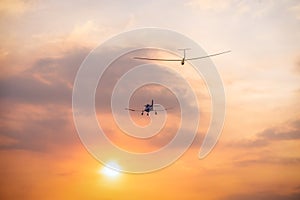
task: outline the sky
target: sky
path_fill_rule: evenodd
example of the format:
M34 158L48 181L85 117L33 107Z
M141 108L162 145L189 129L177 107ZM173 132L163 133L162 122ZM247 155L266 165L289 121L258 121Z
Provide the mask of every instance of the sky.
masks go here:
M300 103L300 4L297 0L266 1L226 0L202 0L126 1L93 0L89 1L78 0L70 1L44 0L1 0L0 5L0 109L1 125L0 140L0 199L7 199L177 199L239 200L241 199L284 200L300 199ZM138 174L122 173L112 176L101 162L86 150L77 133L73 119L72 106L72 92L77 71L88 54L99 45L116 35L123 32L146 27L155 27L172 30L187 36L197 43L209 54L231 49L231 53L211 58L222 78L226 96L226 115L222 133L217 144L211 153L203 159L198 158L199 149L209 125L211 114L210 96L203 80L193 79L193 68L188 64L183 67L175 63L169 64L159 78L163 79L170 76L168 70L173 69L183 75L194 86L200 107L201 119L195 140L188 150L172 165L152 173ZM107 104L99 104L98 99L105 98L107 88L113 87L113 81L118 79L118 75L133 62L126 60L121 71L120 63L113 63L112 70L107 72L108 85L102 88L98 86L96 97L97 118L112 141L123 148L135 152L144 152L153 151L164 146L173 138L180 123L180 110L174 94L162 86L152 85L141 87L131 97L129 106L136 107L149 102L152 97L165 106L174 105L174 109L169 112L165 126L158 135L148 140L138 141L123 135L115 123ZM134 122L142 126L147 125L150 120L145 116L141 117L139 113L130 113ZM166 52L155 51L153 55L167 56ZM156 120L163 120L159 113ZM188 125L185 130L189 134ZM184 89L180 84L179 89Z

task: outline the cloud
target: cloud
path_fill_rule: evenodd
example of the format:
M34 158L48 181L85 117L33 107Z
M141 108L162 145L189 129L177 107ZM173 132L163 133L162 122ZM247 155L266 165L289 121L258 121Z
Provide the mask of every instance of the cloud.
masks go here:
M263 131L257 134L258 139L269 141L275 141L294 140L299 140L300 138L300 120L298 119L291 121L283 125L278 127L274 127L266 129Z
M258 137L262 138L262 139L270 141L283 140L296 140L300 139L300 129L294 129L285 131L273 129L267 129L262 132L258 134Z
M88 49L78 47L70 51L66 52L59 57L44 57L39 59L28 69L21 73L0 79L1 125L1 137L0 149L20 149L34 151L46 151L56 146L62 147L66 145L74 144L77 138L75 132L72 120L71 106L72 98L72 87L76 73L81 63L88 52Z
M48 151L52 147L64 146L74 144L76 140L75 134L75 129L73 128L69 112L65 108L59 107L54 108L52 107L36 107L38 106L33 107L29 106L20 105L16 106L2 114L1 138L9 138L11 142L1 142L0 147L1 150L18 149L43 152ZM17 124L17 126L12 125L11 119L13 119L15 124Z
M88 52L87 49L76 49L58 58L48 57L38 59L31 68L22 73L8 77L2 78L0 81L0 96L1 100L5 99L14 102L19 103L38 104L42 105L49 104L66 104L71 105L71 101L72 87L76 73L81 63Z
M97 45L99 42L99 36L101 35L103 38L100 39L104 39L107 34L109 38L108 33L110 33L112 28L107 26L101 26L93 20L86 20L85 22L78 25L75 25L71 31L70 29L70 32L64 36L59 36L55 38L56 40L65 44L72 47L75 44L79 44L83 46L83 45L88 47Z
M235 166L242 167L247 167L255 165L278 165L286 165L284 166L291 165L299 165L300 163L300 157L281 157L277 156L277 157L271 154L267 154L269 155L260 155L256 158L250 159L241 160L237 161L234 162Z
M292 154L288 156L284 154L278 154L269 149L277 148L282 149L278 146L279 142L282 146L289 143L284 143L286 142L293 141L293 143L299 142L300 138L300 119L295 119L297 120L290 121L280 126L268 128L256 134L254 138L246 138L241 140L230 142L224 146L231 148L237 148L241 150L241 154L235 156L232 160L235 166L240 167L247 167L255 165L294 165L298 166L300 163L300 157L296 155ZM285 149L279 151L285 151Z
M16 76L5 81L1 80L0 82L1 86L1 91L0 95L1 99L7 99L12 101L25 103L36 104L44 104L65 103L71 100L71 90L60 82L57 82L49 84L43 82L31 77Z
M1 0L0 3L0 11L1 15L18 15L22 14L27 11L33 7L34 0Z
M291 124L295 129L300 130L300 119L299 119L292 121Z
M276 200L296 200L300 199L300 193L282 194L276 194L276 192L259 192L261 193L254 192L256 193L246 194L233 194L222 199L225 200L254 200L252 199L259 200L271 200L269 199Z
M243 139L245 140L242 140L231 142L227 145L230 147L234 147L245 148L254 148L266 146L268 143L269 142L263 139L247 139L249 140Z
M2 114L1 118L13 120L22 129L15 129L12 124L6 124L1 135L6 138L7 143L3 143L0 148L5 149L25 149L37 151L43 151L48 148L46 144L51 143L61 145L69 142L64 137L66 130L73 130L74 129L71 117L72 90L75 77L80 65L90 50L86 48L77 47L57 57L44 57L37 59L31 67L22 73L0 79L0 97ZM110 100L112 91L116 83L124 73L141 63L132 61L132 54L128 54L115 61L105 72L98 86L96 94L96 102L97 114L103 114L107 118L106 114L111 112L110 108L111 106ZM165 107L174 107L168 114L175 116L179 113L179 105L174 95L167 89L161 86L153 84L139 88L131 99L131 106L137 108L154 99L155 103L159 103ZM151 70L140 74L139 78L155 76L156 80L161 81L167 78L172 85L178 83L178 77L165 68L160 68L159 74ZM186 105L182 112L190 113L194 108L195 104L190 102L190 99L186 92L186 87L182 84L178 84L175 89L184 99L182 103ZM174 135L165 133L168 132L175 133L176 130L171 130L174 126L165 129L165 132L155 140L149 142L149 145L156 146L168 143ZM38 118L25 118L19 119L18 115L27 115L37 109L41 109L42 111ZM129 80L128 85L121 85L121 92L127 92L131 83ZM189 127L183 127L185 132L189 132ZM51 110L54 106L58 110ZM11 112L19 114L14 116ZM121 111L125 113L123 106ZM70 131L67 135L70 139ZM11 111L6 109L10 107ZM57 113L55 116L52 112ZM36 116L33 112L31 115Z
M299 140L300 138L300 120L298 119L297 119L290 122L287 122L286 125L283 125L279 127L274 127L268 128L256 134L256 137L252 139L245 139L237 141L231 142L227 145L230 147L249 148L255 148L264 147L270 144L271 142L276 141L280 141Z
M300 191L300 185L299 185L295 187L296 192L297 191Z

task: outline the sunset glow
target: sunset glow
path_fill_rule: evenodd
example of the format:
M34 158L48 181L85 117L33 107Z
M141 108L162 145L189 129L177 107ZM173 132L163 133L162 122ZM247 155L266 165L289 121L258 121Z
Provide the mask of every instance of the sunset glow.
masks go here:
M120 169L120 165L119 167L116 163L113 162L109 162L111 163L107 163L115 168L115 169L110 168L105 166L99 170L101 174L105 175L105 176L113 178L118 178L116 177L120 176L120 172L118 172L122 169Z
M221 200L285 200L300 199L300 2L295 0L257 0L249 1L226 0L121 1L95 0L86 1L32 0L1 0L0 5L0 106L1 112L0 131L0 199L23 200L97 200L101 199L150 200L154 199ZM198 157L201 146L207 133L215 124L210 125L213 110L211 93L204 78L197 74L191 63L133 60L134 56L162 58L177 58L183 53L175 49L192 47L178 45L182 40L172 40L173 53L164 49L138 49L118 57L104 73L105 77L96 86L93 104L95 111L81 109L82 123L87 129L83 133L91 141L87 148L84 138L77 132L80 128L74 117L72 98L75 79L81 65L97 47L117 35L145 27L154 27L173 31L186 36L201 46L204 52L187 51L187 56L201 56L231 50L231 52L210 58L219 73L224 87L226 115L221 135L214 149L203 160ZM137 85L131 82L122 82L118 90L122 97L129 92L129 88L136 88L124 106L121 97L116 98L115 106L119 119L125 122L121 128L112 114L110 94L122 75L137 65L149 66L148 71L133 77L139 80L157 79L172 84L179 97L183 99L181 105L173 90L158 84ZM161 157L150 157L156 162L130 157L110 149L103 139L107 139L121 151L136 156L152 153L167 146L175 137L181 127L184 136ZM126 167L150 168L168 159L172 153L184 149L184 141L195 132L195 139L185 152L171 164L146 173L128 173ZM116 41L115 48L106 48L97 59L109 58L120 49L125 50L133 44L129 40L123 43ZM141 115L141 110L152 100L166 108L173 108L166 111ZM102 139L90 136L100 134L92 125L92 115L105 134ZM199 124L193 133L193 113L199 107ZM142 128L152 124L149 129L135 130L131 123L124 119L129 119ZM147 41L154 44L163 42L162 36ZM199 68L206 69L210 60L200 61ZM196 100L188 93L188 84L192 87ZM89 83L93 80L87 75L84 83ZM186 116L186 125L182 121L182 113ZM128 111L128 107L135 108L138 112ZM159 128L161 122L164 126L156 133L152 133ZM100 62L96 62L95 69L100 69ZM135 131L139 138L129 135ZM96 154L88 148L98 149ZM189 83L183 85L180 78ZM123 130L128 127L128 134ZM84 91L91 90L87 86Z

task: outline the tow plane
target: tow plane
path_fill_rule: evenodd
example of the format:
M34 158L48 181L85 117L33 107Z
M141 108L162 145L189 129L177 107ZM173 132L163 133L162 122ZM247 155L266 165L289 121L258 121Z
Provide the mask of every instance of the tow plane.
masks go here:
M165 111L170 109L172 108L160 109L156 109L155 107L160 105L158 104L154 104L154 100L152 98L151 104L145 104L143 109L139 109L125 108L125 110L134 111L141 112L141 115L144 115L144 111L147 115L148 116L150 115L148 114L152 111L154 111L155 115L157 115L157 112L160 111Z

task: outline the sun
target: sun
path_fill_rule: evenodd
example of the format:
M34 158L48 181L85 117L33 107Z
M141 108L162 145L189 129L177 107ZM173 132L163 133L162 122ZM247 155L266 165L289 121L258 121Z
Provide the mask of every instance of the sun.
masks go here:
M106 165L111 166L109 167L105 166L100 169L99 172L107 177L114 178L118 177L118 175L119 177L121 173L119 172L120 170L120 166L115 162L110 162ZM111 167L113 168L110 168Z

